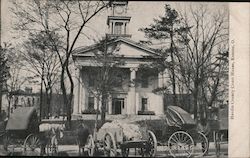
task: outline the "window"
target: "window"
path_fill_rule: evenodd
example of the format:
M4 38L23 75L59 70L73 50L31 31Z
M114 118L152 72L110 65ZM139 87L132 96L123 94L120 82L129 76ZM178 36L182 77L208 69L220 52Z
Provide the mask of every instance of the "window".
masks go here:
M118 87L122 87L123 80L123 76L121 75L117 75L115 82L115 86Z
M114 34L122 34L122 27L123 23L121 22L116 22L115 25L114 30Z
M142 98L142 104L141 111L147 111L148 110L148 106L147 108L148 104L148 99L146 98Z
M94 97L89 97L88 100L88 109L94 109Z
M89 77L89 87L93 87L95 85L95 81L93 76L91 74Z
M144 88L148 88L148 77L147 76L143 76L142 78L141 87Z

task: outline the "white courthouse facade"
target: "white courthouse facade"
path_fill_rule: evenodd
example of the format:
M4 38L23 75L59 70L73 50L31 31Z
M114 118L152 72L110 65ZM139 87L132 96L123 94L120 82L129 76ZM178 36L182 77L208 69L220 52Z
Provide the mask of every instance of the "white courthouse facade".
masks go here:
M139 68L141 64L151 63L159 58L159 55L150 49L135 42L130 39L131 35L128 34L128 28L131 17L127 16L126 13L127 2L120 1L118 2L113 2L112 11L112 15L107 17L107 24L109 28L109 32L106 36L116 36L115 40L107 44L107 49L115 44L120 48L114 53L116 53L123 58L124 62L119 68L123 75L120 84L113 88L112 92L110 92L108 99L108 105L106 111L106 115L136 115L140 112L148 111L152 112L156 115L160 115L164 114L163 95L151 92L155 89L162 87L165 82L162 73L153 73L148 76L142 76L145 70ZM95 56L94 52L99 51L95 45L83 48L77 48L73 54L73 58L76 68L78 79L75 80L74 97L73 115L82 114L84 111L97 108L97 98L93 95L94 91L92 88L94 81L93 77L89 72L97 67L98 65L93 57ZM144 80L141 82L135 82L139 77Z

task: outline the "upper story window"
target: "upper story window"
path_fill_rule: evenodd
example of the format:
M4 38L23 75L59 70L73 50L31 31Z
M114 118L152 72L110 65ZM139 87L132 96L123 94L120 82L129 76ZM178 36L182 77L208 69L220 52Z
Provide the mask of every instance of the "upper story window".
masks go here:
M89 97L88 100L88 109L91 110L89 109L94 109L94 97Z
M89 75L89 87L94 87L95 83L95 80L93 76L91 75Z
M122 34L122 27L123 23L121 22L116 22L114 28L114 34Z
M146 98L142 98L141 102L142 104L141 111L147 111L148 109L148 99Z
M148 83L149 85L148 80L148 76L143 76L142 78L141 87L144 88L148 88Z
M119 75L116 76L115 81L114 83L116 87L122 87L123 80L123 76L119 74Z

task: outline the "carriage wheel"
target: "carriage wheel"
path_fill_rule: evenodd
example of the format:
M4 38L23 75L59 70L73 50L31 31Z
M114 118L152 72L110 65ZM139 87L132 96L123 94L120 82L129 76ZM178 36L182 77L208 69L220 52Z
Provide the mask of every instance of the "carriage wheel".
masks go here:
M149 129L148 133L149 133L148 145L149 143L148 153L150 157L155 157L156 156L157 148L157 140L155 134L151 131Z
M194 148L194 142L191 136L187 133L183 131L178 131L174 133L170 136L170 137L168 141L168 145L170 154L174 157L190 157L192 155Z
M95 147L94 140L92 135L89 135L87 139L87 142L85 146L85 149L87 149L88 155L89 156L94 156L94 151Z
M2 134L3 140L3 147L5 151L10 152L10 155L13 155L15 146L14 144L15 144L11 138L6 132L3 136Z
M24 142L24 154L27 155L32 156L30 155L34 156L33 155L37 156L40 155L41 149L41 144L40 140L36 135L32 134L31 134L27 136Z
M209 146L207 137L201 132L197 132L197 135L195 141L195 151L197 151L198 151L197 153L195 152L194 155L196 157L201 157L205 155L205 153L207 153Z
M117 148L116 143L114 137L111 133L106 133L104 137L104 152L105 156L112 157L116 157L117 155Z

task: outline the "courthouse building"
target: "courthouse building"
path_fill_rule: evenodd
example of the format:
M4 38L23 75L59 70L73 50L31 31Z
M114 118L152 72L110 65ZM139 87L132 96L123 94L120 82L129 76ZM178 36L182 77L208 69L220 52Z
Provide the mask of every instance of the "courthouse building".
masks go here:
M131 36L128 31L130 21L131 17L127 15L127 2L121 1L114 1L112 5L111 15L107 17L107 23L109 31L105 36L112 37L116 37L113 41L107 43L107 49L115 44L120 46L116 53L124 59L124 63L119 66L120 71L124 74L121 79L121 83L115 87L113 91L109 95L108 100L107 115L137 115L146 111L150 112L156 115L164 114L163 95L154 93L152 91L163 86L164 80L161 73L156 72L146 76L142 76L145 70L139 68L141 64L151 63L159 58L159 55L151 49L135 42L131 40ZM97 100L91 87L95 84L94 81L95 76L92 76L89 72L99 66L94 60L95 52L99 51L96 44L90 46L77 48L73 54L73 58L77 71L77 76L79 76L75 83L74 99L73 114L82 114L84 111L97 108ZM143 78L142 82L135 83L138 77Z

